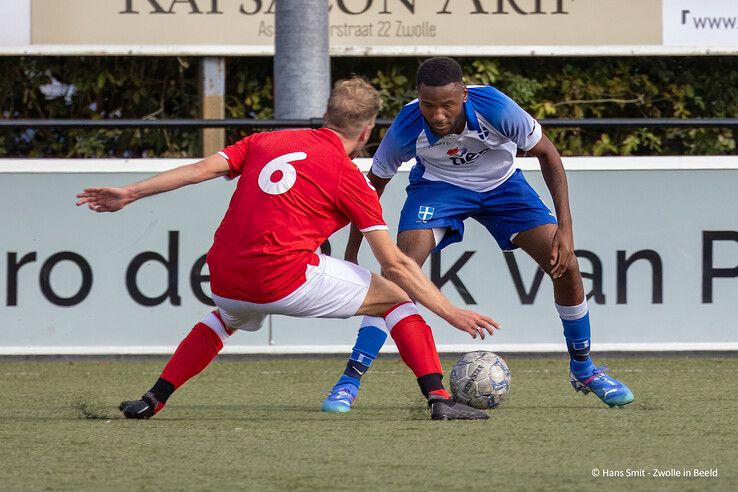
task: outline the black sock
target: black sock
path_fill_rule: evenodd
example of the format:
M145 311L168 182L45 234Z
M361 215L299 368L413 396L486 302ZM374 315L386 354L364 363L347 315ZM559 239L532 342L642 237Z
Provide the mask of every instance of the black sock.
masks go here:
M176 389L174 385L165 379L159 378L149 392L153 394L154 396L160 403L165 404L167 400L172 394Z
M361 363L350 359L347 364L344 374L349 377L358 380L364 375L369 368L370 367Z
M428 398L430 392L437 390L443 390L444 388L442 381L442 374L438 373L431 373L417 378L418 383L420 387L421 391L426 398Z

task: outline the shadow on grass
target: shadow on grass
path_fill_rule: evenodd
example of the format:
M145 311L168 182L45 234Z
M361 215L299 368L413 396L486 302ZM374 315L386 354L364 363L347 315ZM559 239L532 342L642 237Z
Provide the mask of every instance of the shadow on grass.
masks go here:
M172 409L177 411L173 417L167 408L151 420L165 422L188 421L224 421L232 422L241 420L271 422L371 422L386 421L429 420L429 414L425 406L412 407L397 405L360 409L356 409L346 414L323 413L317 405L280 405L245 403L243 404L198 405L177 405ZM76 397L65 406L72 411L47 415L15 415L10 419L19 421L122 420L132 420L123 418L117 407L88 398Z
M333 414L320 411L319 402L314 403L284 404L276 405L268 403L248 402L241 404L197 404L191 405L174 403L152 420L165 422L182 421L216 421L301 422L376 422L429 421L429 409L423 403L411 404L390 403L385 405L375 403L357 408L346 414ZM31 414L7 416L9 420L23 421L126 420L116 406L87 395L78 395L56 411L49 411L47 415ZM663 403L652 401L641 401L619 408L610 408L596 405L584 407L574 404L550 404L545 406L526 404L508 405L488 412L493 421L519 411L528 414L538 414L553 410L584 412L632 412L641 413L665 410Z
M177 421L237 421L246 420L250 422L258 421L269 422L330 422L335 423L344 422L348 423L365 422L381 422L416 420L429 420L428 410L424 406L412 407L404 406L378 407L370 409L355 409L348 413L336 414L321 411L319 405L281 405L246 403L245 404L195 405L177 405L176 410L178 415L171 417L163 413L158 415L155 419Z
M398 405L382 406L355 409L345 414L335 414L323 412L315 405L281 405L277 407L270 404L246 403L242 404L177 405L168 412L166 409L152 420L167 422L178 421L237 421L241 420L271 422L335 422L424 421L429 420L429 411L425 405L411 406ZM575 405L548 405L544 407L533 405L517 405L508 409L495 409L488 412L492 420L502 416L510 411L543 412L554 409L594 412L607 411L617 411L646 412L663 409L661 405L638 403L619 408L597 407L585 408ZM75 415L71 420L126 420L116 407L89 400L77 399L69 404ZM14 416L12 420L70 420L70 415L48 416L26 416ZM176 414L172 417L171 410L175 410Z

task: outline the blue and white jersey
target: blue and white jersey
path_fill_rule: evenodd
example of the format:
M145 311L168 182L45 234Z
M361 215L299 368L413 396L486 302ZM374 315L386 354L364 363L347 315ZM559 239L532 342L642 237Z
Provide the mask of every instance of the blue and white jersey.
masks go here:
M511 99L492 86L468 86L468 99L464 105L467 123L462 135L452 134L439 138L432 133L421 113L417 99L404 106L385 135L373 159L372 173L379 177L387 179L393 177L400 165L414 157L416 161L410 176L411 183L421 179L446 182L467 189L479 192L491 191L509 178L515 170L515 159L518 148L524 151L530 150L543 137L540 124Z

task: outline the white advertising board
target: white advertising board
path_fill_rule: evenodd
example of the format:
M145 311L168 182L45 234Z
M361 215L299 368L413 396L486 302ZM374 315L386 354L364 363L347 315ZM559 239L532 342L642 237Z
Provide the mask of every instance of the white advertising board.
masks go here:
M29 45L31 42L31 0L0 0L0 47L5 46L13 47Z
M202 262L235 184L221 179L142 200L115 214L96 214L74 205L76 192L89 185L120 185L146 177L149 171L166 169L184 161L0 160L0 353L158 353L170 351L189 329L209 312L207 268ZM594 350L738 350L738 157L663 157L659 158L566 158L577 252L591 308ZM502 254L488 233L473 220L468 220L465 239L427 262L424 268L452 301L494 316L505 328L484 342L475 342L432 315L427 315L441 351L462 351L475 347L504 351L564 350L561 326L553 306L551 283L523 253ZM225 352L346 352L354 340L359 320L303 320L275 315L259 333L236 333L227 346ZM408 174L402 172L391 183L382 200L391 231L395 232ZM535 160L521 159L520 164L532 185L550 202ZM341 258L347 235L346 229L330 238L330 253ZM365 247L359 261L376 272L378 268Z
M667 46L699 46L714 47L729 46L738 47L738 3L734 0L664 0L662 15L663 15L663 43Z

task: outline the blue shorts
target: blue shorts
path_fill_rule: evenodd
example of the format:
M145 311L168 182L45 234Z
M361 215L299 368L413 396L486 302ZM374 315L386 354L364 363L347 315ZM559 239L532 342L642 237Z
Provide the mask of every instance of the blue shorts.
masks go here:
M490 191L482 193L462 188L445 182L421 179L407 186L407 198L402 210L399 225L399 232L416 229L448 228L446 234L433 251L436 252L451 244L462 240L464 231L464 220L471 217L487 228L503 251L508 251L518 248L511 241L516 234L546 224L557 224L555 214L545 205L537 193L528 183L519 169L500 186Z

